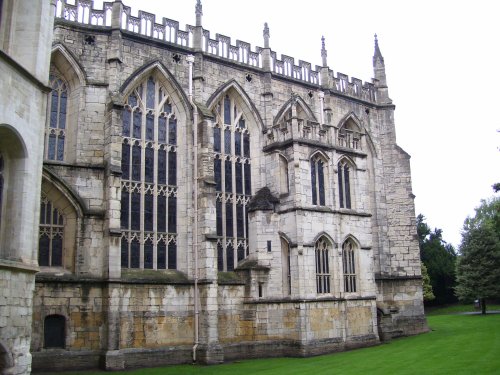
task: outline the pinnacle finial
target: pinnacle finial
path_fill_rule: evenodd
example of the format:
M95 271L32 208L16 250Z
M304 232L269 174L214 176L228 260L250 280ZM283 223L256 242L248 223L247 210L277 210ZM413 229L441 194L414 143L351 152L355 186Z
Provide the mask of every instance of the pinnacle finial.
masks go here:
M264 48L269 48L270 31L269 30L268 23L266 22L265 21L263 33L264 41Z
M197 0L196 7L195 5L196 22L196 26L202 26L202 14L203 16L201 0Z
M327 65L327 52L325 46L325 39L323 35L321 39L322 43L321 55L322 57L322 63L323 67L326 67Z
M377 60L381 62L382 66L384 63L384 59L381 53L378 42L378 37L376 33L375 32L374 37L375 49L373 59L373 61L374 67Z

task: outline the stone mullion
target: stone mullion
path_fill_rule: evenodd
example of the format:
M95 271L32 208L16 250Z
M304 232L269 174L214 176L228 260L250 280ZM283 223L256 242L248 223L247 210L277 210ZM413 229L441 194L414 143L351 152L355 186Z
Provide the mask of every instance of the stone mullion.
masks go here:
M159 88L160 86L158 82L155 82L155 109L153 113L154 115L154 126L153 124L154 131L153 146L154 152L153 163L154 161L153 172L153 182L154 186L153 191L153 269L158 269L157 262L157 245L158 241L157 228L157 213L158 191L158 152L159 148L158 135L158 121L160 112L159 101Z
M146 117L148 112L146 107L147 85L144 85L142 92L142 96L139 100L139 104L143 106L141 116L142 120L141 123L141 139L140 141L141 149L140 182L140 227L140 235L139 240L140 244L139 267L140 269L144 269L144 245L145 239L144 224L145 194L145 169L146 139Z

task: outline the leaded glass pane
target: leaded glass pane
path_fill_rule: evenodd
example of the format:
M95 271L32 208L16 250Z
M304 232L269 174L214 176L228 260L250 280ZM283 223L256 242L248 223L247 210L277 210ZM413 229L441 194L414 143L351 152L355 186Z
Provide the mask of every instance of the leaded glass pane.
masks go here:
M339 163L338 166L338 179L339 199L339 206L340 208L344 208L344 195L343 176L343 171L342 164Z
M59 92L55 90L52 91L51 100L51 112L50 127L53 128L57 128L58 126L58 118L59 112L58 108L59 104Z
M224 266L223 251L223 247L219 242L217 245L217 261L218 271L224 271Z
M40 266L49 266L50 243L50 239L48 235L46 234L41 234L39 240L39 251L38 262Z
M169 138L168 143L172 145L175 145L177 142L177 121L175 117L173 115L169 120Z
M226 250L227 266L227 270L229 271L233 271L234 269L234 248L232 244L233 243L231 243L227 245Z
M162 115L162 116L159 117L158 122L158 141L162 143L166 143L167 139L166 140L167 132L167 118Z
M216 204L216 232L217 236L223 236L223 220L222 203L221 201L217 201Z
M244 157L249 158L250 156L250 139L249 134L245 133L243 135L243 153Z
M226 213L225 211L226 217L226 236L229 237L233 237L234 232L233 229L233 206L231 202L227 202L226 205Z
M153 78L154 77L150 77L147 82L147 95L146 102L147 108L154 109L155 107L155 82Z
M121 163L122 179L128 180L130 177L130 172L129 174L130 168L130 146L127 144L122 144L122 159Z
M229 125L231 125L231 119L230 112L231 102L229 97L227 95L224 99L224 124Z
M122 112L122 135L126 137L129 137L130 135L130 127L131 113L128 109L124 109Z
M128 218L129 220L129 193L123 188L122 187L121 198L121 207L120 220L120 224L122 229L125 229L129 227Z
M245 184L245 195L249 196L250 194L251 196L251 179L250 164L247 162L244 166Z
M134 110L133 123L133 137L138 139L142 139L141 134L142 118L142 114L138 108L135 112Z
M244 230L245 226L244 219L244 210L243 205L237 203L236 208L237 230L237 237L242 238L244 237Z
M50 160L55 160L56 156L56 136L55 134L51 134L49 135L48 144L48 154L47 158Z
M176 216L177 218L176 211L176 200L178 200L174 197L172 196L168 198L168 232L171 233L176 233Z
M130 268L140 268L140 245L139 240L135 239L131 242L130 251Z
M217 157L216 155L214 162L214 176L216 184L216 191L222 191L222 183L221 160L218 155Z
M168 246L168 269L176 269L177 267L177 251L176 244L174 243L170 243Z
M147 231L153 231L153 195L150 193L146 193L144 197L144 230Z
M166 251L167 247L163 241L161 241L157 246L157 269L166 269Z
M225 191L227 192L231 192L232 190L232 165L230 161L231 160L225 160L224 167L225 165Z
M144 268L147 269L152 269L153 267L153 244L151 240L149 240L145 242L144 247Z
M217 127L215 127L214 130L214 151L217 152L221 152L221 129Z
M224 132L224 150L225 154L229 155L232 153L231 148L231 130L229 129L225 129Z
M132 147L132 180L136 181L140 181L141 179L141 147L137 141Z
M166 185L167 183L166 166L167 160L166 162L167 155L166 151L161 149L159 150L158 151L158 165L157 178L158 184Z
M167 219L166 221L167 209L167 197L160 195L157 198L157 231L162 233L166 232L166 227Z
M59 161L63 161L64 157L64 135L62 134L60 134L57 141L57 160Z
M150 147L146 147L145 152L145 181L148 182L152 183L154 180L154 149Z
M245 249L242 243L238 245L237 254L237 260L238 262L244 259L245 257Z
M66 125L67 104L67 97L66 92L62 92L61 95L60 100L59 119L59 124L58 128L61 129L65 129Z
M316 172L316 163L313 159L310 164L311 164L311 173L312 193L312 204L315 205L317 204L317 191Z
M242 152L241 147L241 140L242 134L238 132L236 132L235 135L235 155L240 156Z
M346 208L351 208L350 186L349 173L349 167L346 165L345 164L344 170L344 174L345 192Z
M318 183L319 203L321 205L325 205L325 195L324 178L323 161L319 160L318 163Z
M146 140L149 141L153 141L154 139L154 116L152 113L148 113L146 116Z
M168 185L175 185L177 184L176 177L176 153L173 151L169 151L168 156L168 165L169 163L168 170Z
M141 205L141 196L139 192L133 192L131 195L131 229L134 230L140 230Z
M243 183L242 168L243 168L242 164L237 162L235 165L235 175L236 189L236 193L239 194L243 194Z
M128 268L129 266L129 251L128 253L129 248L127 239L122 237L121 240L121 267L124 268Z
M62 238L60 235L55 235L53 239L52 240L52 254L51 265L54 266L62 266L62 245L63 247Z

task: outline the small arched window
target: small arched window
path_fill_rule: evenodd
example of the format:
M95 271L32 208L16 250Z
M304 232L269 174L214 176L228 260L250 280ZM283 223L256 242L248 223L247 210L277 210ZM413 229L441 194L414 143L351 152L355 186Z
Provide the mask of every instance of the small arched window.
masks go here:
M321 237L316 243L315 248L316 277L317 294L330 293L330 277L329 254L329 244L327 240Z
M287 159L283 156L279 154L279 162L280 192L282 194L288 194L289 192L289 180L288 167L288 163Z
M51 160L63 161L64 157L66 133L66 126L68 102L68 93L67 84L60 78L56 76L50 76L50 83L52 90L49 99L49 120L47 124L46 133L45 156L46 159Z
M343 160L338 163L338 182L339 200L339 204L340 208L345 208L350 209L352 208L351 199L351 176L350 167L348 163L344 160Z
M46 198L42 196L40 212L39 241L39 254L38 261L40 266L63 266L63 252L64 220L63 216L57 208L53 207L52 203Z
M44 348L65 348L66 324L65 317L60 315L50 315L45 318L44 323Z
M350 240L345 241L342 247L342 260L343 264L344 286L344 292L357 292L357 287L355 257L355 247L352 240L348 239Z
M325 204L325 167L326 163L318 154L311 159L311 173L312 195L312 204L324 206Z
M250 131L242 109L237 100L233 96L226 95L215 107L216 117L216 123L213 130L214 142L214 177L216 184L216 224L218 264L218 271L233 271L237 263L248 255L248 226L247 205L251 195L251 176Z
M282 281L283 295L287 296L291 294L291 269L290 248L289 243L283 238L281 238L282 262Z

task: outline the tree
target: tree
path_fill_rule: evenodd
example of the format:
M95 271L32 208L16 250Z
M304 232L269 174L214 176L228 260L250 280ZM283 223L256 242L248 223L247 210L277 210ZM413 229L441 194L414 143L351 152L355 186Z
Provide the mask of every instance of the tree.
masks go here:
M486 314L486 299L500 297L500 197L496 197L489 200L482 200L481 205L475 209L476 212L474 217L469 217L465 220L464 227L462 234L462 241L459 250L460 254L457 264L457 282L456 293L460 300L465 301L479 298L481 302L482 313Z
M434 300L435 298L430 280L427 269L424 263L423 262L421 266L422 270L423 294L424 301L428 302Z
M417 232L419 240L421 262L426 266L435 299L424 300L428 302L432 301L433 304L442 304L456 302L456 297L454 293L456 265L456 253L452 245L443 240L442 235L442 230L437 228L432 231L429 226L425 223L425 217L421 214L417 216Z

